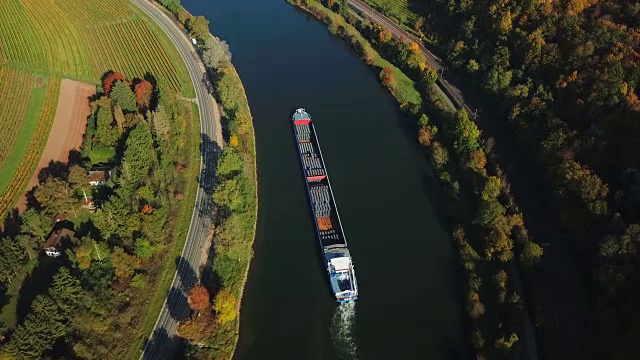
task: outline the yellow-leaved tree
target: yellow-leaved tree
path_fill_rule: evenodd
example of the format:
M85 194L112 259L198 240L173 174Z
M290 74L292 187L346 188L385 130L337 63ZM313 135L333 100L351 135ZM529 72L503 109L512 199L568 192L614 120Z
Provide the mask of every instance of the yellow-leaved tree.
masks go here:
M216 313L216 321L220 324L235 320L237 315L237 299L231 290L227 288L222 288L215 297L214 302L213 308Z

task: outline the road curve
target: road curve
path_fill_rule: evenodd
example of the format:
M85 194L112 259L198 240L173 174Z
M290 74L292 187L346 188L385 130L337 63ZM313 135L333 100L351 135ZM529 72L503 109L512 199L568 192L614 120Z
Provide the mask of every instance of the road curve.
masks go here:
M395 38L405 38L413 41L417 43L428 64L440 74L446 68L442 63L440 59L432 53L424 46L422 41L414 36L399 25L388 18L361 0L349 0L350 5L361 14L369 18L385 28L389 29ZM464 108L471 115L475 115L476 108L463 98L462 92L458 88L454 86L441 76L439 76L438 83L459 109Z
M220 117L217 105L210 93L205 68L187 36L158 5L146 0L132 0L132 2L148 15L162 29L175 45L187 68L196 93L196 103L198 104L201 130L201 155L199 184L188 234L171 286L151 334L139 359L158 359L171 358L179 341L176 335L178 323L189 312L186 300L188 291L197 281L197 274L200 262L211 224L212 202L212 190L217 150L222 148Z

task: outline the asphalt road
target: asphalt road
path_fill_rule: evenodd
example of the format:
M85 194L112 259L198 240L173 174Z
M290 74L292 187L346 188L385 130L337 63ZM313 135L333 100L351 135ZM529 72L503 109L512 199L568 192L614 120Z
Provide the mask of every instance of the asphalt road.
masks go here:
M171 358L179 342L176 333L178 324L188 313L187 295L189 290L197 281L197 273L211 225L213 204L212 195L217 150L221 148L220 125L220 117L217 105L210 93L210 88L204 68L188 37L163 11L159 6L146 0L131 0L160 26L176 47L186 65L196 93L196 99L199 109L201 132L201 157L199 185L190 226L187 237L170 290L148 341L141 355L140 359L160 359Z
M399 25L388 18L364 2L359 0L349 0L349 4L360 13L377 23L391 31L394 37L399 38L405 38L416 42L419 46L421 51L425 58L428 65L435 69L441 75L446 68L442 63L441 59L436 56L432 53L424 46L422 41L414 36ZM476 108L466 100L465 100L461 91L441 76L439 76L438 83L442 89L446 92L447 96L454 102L457 108L465 108L470 115L476 115Z

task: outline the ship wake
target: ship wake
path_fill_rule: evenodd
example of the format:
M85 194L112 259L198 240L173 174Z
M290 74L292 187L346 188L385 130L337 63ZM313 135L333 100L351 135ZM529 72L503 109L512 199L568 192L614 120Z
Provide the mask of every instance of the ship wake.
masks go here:
M355 334L355 302L341 303L336 309L333 316L331 326L331 335L336 352L341 360L356 360L360 358L358 352Z

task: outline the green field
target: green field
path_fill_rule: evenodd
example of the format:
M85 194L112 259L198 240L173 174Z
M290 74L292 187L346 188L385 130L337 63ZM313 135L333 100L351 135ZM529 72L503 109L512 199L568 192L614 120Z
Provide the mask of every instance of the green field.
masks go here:
M0 0L0 89L0 147L0 214L11 208L26 185L38 161L52 123L59 91L52 86L59 87L60 79L67 78L97 84L105 72L111 70L123 73L129 78L143 78L147 74L151 74L174 91L193 98L194 93L187 71L176 49L155 23L127 0Z

